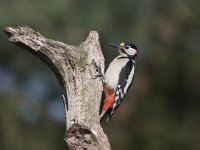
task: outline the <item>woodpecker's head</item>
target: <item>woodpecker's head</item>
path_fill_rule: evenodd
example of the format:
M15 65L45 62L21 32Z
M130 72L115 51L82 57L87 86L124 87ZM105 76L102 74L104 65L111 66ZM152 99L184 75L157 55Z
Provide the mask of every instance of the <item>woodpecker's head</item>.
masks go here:
M127 55L127 57L134 58L136 57L138 52L137 48L134 44L129 42L124 42L126 43L116 44L112 44L114 43L108 44L111 46L118 49L119 53L123 55Z

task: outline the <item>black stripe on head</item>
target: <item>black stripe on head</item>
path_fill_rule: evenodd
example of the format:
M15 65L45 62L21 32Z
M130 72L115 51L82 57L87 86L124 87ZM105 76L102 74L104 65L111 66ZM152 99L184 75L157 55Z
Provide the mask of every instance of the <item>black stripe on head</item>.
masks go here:
M137 49L136 45L130 42L126 42L125 45L128 46L129 46L134 49L137 50Z

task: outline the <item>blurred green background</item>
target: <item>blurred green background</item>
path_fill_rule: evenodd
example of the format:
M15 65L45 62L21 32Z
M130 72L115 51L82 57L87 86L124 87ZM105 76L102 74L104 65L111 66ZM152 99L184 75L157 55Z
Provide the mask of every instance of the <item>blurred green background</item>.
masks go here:
M64 111L59 84L57 80L49 68L39 60L18 47L8 42L7 37L3 32L3 28L7 26L15 27L22 24L26 24L47 37L53 39L76 45L85 40L90 30L95 30L99 31L101 44L106 60L106 66L118 53L111 48L107 44L111 42L118 42L127 41L134 42L138 47L139 51L139 55L137 59L137 69L134 84L131 88L125 100L108 124L103 123L104 132L108 135L113 150L200 150L200 65L200 0L151 0L147 1L125 0L96 1L88 0L22 0L18 1L14 0L0 0L0 74L0 150L9 150L13 149L18 150L49 150L64 149L65 146L63 138L65 127Z

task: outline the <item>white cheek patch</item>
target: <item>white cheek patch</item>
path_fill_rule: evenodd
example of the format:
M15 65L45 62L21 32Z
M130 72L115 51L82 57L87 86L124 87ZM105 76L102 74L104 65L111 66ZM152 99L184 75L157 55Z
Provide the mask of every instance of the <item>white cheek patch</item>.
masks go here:
M126 53L130 55L134 55L138 53L137 52L135 49L131 48L127 49L125 49Z

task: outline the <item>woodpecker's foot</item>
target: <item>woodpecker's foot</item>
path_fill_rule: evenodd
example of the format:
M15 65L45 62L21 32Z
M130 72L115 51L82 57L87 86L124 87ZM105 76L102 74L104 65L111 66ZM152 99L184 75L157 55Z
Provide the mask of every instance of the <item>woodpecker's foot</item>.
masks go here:
M101 66L100 65L96 65L98 64L93 60L92 59L92 63L96 69L96 73L93 77L92 75L92 79L95 79L100 78L104 84L104 76L102 72Z

